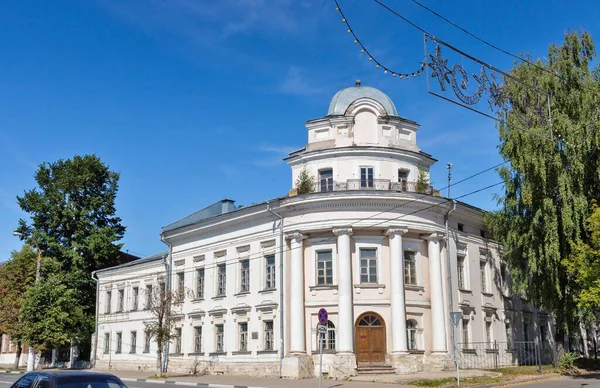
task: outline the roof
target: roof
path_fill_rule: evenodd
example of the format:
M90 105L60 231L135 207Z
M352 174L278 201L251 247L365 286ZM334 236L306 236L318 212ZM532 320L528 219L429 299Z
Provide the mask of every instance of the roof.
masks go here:
M142 264L159 260L161 260L167 256L169 252L163 252L159 253L149 256L136 260L123 264L106 268L96 271L98 273L116 269L124 268L128 267Z
M396 108L390 97L381 91L375 88L367 86L361 86L359 81L357 81L356 86L345 88L337 92L333 97L330 103L328 111L328 115L344 115L348 107L355 101L360 98L369 98L374 100L381 104L389 115L394 116L398 116Z
M210 218L236 210L234 203L236 201L226 198L225 198L196 212L170 224L161 228L164 233L184 226L191 225L206 219Z
M25 373L27 374L31 374L51 376L58 376L81 377L92 376L97 377L108 377L115 378L121 380L113 374L104 372L82 371L57 370L43 370L41 371L35 371Z

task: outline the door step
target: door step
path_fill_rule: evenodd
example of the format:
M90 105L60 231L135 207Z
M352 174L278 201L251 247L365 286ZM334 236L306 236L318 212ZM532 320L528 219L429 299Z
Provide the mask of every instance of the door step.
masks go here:
M360 375L370 375L391 374L395 374L395 370L392 366L386 365L369 365L367 366L359 366L357 369L357 374Z

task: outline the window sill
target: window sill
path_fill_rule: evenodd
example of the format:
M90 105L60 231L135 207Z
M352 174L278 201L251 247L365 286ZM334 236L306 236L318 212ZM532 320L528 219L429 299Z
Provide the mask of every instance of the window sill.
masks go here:
M309 290L311 291L316 290L316 291L327 290L336 290L338 289L338 285L317 285L313 286L309 286Z
M227 296L225 295L218 295L211 298L213 300L218 300L223 299Z
M476 354L477 353L476 349L462 349L462 353L472 354Z
M204 352L193 352L191 353L186 354L189 356L204 356Z
M210 357L215 356L226 356L227 354L227 352L211 352L213 353L209 353L209 355Z
M136 351L130 351L129 354L136 354Z
M488 297L493 297L494 295L493 293L489 292L483 292L482 290L481 294Z
M123 352L119 351L116 351L115 354L120 354Z
M257 350L257 355L270 354L276 354L279 352L276 350L259 350L258 352Z
M490 348L492 349L485 349L485 352L488 353L498 353L498 350L496 349Z
M151 352L149 351L143 351L143 354L148 354Z
M191 301L196 303L199 302L203 302L205 300L204 297L200 297L198 298L191 299L193 300Z
M354 288L375 289L384 288L386 288L387 287L383 284L373 283L361 283L359 284L354 284Z
M233 295L236 296L242 296L249 295L250 293L250 291L242 291Z
M132 312L136 312L139 310L137 308L133 308L129 311Z
M410 349L408 350L409 354L424 354L425 352L425 350L419 349Z
M417 285L413 284L405 284L405 289L417 291L424 291L424 286Z
M169 353L169 356L180 357L184 356L184 354L182 353Z
M249 351L236 351L232 352L232 355L249 355L253 352Z
M259 291L259 293L271 293L277 290L275 289L277 288L266 288L264 289Z
M459 292L464 293L473 294L472 290L469 289L459 288Z

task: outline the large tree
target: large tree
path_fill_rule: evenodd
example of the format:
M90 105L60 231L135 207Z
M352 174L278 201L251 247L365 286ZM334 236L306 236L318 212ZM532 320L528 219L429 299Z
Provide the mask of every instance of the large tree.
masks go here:
M15 341L17 345L17 349L14 367L17 370L19 360L21 355L23 331L23 325L20 318L20 313L24 298L25 293L35 280L36 264L37 255L31 246L25 244L20 251L15 251L11 252L11 258L0 266L0 332L11 336L11 341Z
M578 286L568 274L561 262L572 254L572 242L589 240L585 222L590 213L591 200L598 198L600 191L600 69L590 67L596 56L594 44L589 34L567 33L561 46L551 45L545 61L529 59L534 65L524 62L518 62L510 72L513 77L506 80L502 106L508 107L504 113L508 124L499 126L501 156L511 163L499 171L504 181L505 193L499 199L500 210L487 215L487 221L494 234L503 244L506 256L510 263L517 290L538 305L554 312L559 330L563 333L575 328L579 317L575 302ZM546 97L540 90L550 93L551 123L547 113Z
M62 273L61 284L73 292L74 309L81 308L85 319L78 329L77 337L87 339L93 332L93 325L95 310L95 285L90 275L92 271L117 263L122 244L117 243L124 235L125 229L120 218L116 216L115 201L118 189L119 174L112 171L96 155L87 155L40 165L35 175L38 187L25 192L22 197L17 197L20 208L31 216L30 222L20 219L17 231L22 233L25 240L35 242L41 249L45 256L53 258L58 262Z

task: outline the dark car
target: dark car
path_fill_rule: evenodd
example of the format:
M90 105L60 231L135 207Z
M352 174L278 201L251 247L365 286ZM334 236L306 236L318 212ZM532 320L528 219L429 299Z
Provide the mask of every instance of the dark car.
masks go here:
M14 383L10 388L127 388L125 384L117 377L111 374L106 373L66 371L52 371L50 372L30 372L25 374Z

